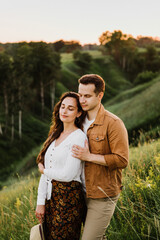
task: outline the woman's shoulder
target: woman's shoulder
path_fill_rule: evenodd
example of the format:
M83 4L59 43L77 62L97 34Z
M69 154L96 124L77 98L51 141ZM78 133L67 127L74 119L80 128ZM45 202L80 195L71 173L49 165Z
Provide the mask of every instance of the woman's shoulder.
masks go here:
M80 136L84 138L86 138L86 134L80 129L77 129L75 133L75 136L79 135Z
M80 140L83 142L83 140L84 142L86 138L87 140L87 137L85 133L80 129L77 129L72 136L71 140L73 141L71 142L75 142L75 143Z

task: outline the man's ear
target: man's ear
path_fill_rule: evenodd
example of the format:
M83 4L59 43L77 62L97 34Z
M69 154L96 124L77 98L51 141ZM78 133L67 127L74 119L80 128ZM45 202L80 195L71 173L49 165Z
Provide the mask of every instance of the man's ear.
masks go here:
M103 99L104 94L105 93L101 92L98 94L99 99L102 100L102 97Z

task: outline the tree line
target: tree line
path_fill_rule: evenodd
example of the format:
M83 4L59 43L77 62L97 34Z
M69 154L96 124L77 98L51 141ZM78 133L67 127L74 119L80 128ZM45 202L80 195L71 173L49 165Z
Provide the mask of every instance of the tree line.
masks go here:
M29 108L33 110L37 107L35 101L39 100L41 105L41 109L39 114L43 119L45 104L44 100L46 94L51 107L53 110L54 102L55 83L59 76L60 66L60 58L59 54L54 51L47 43L43 42L32 42L28 43L24 42L24 43L13 44L12 47L5 51L0 51L0 94L1 106L0 130L1 134L8 134L9 121L11 125L11 140L14 141L15 125L17 125L14 119L18 117L18 126L19 138L22 139L22 120L23 110Z
M15 134L15 126L17 126L19 138L22 139L22 119L24 110L28 109L39 116L43 119L45 111L45 106L50 106L51 111L53 110L55 99L55 88L56 82L60 81L61 75L61 68L60 53L67 52L65 53L73 52L73 58L74 62L78 67L77 74L82 75L89 72L93 60L90 54L80 50L87 49L86 46L81 46L78 41L68 41L60 40L53 43L37 42L25 42L0 44L0 126L0 135L5 135L9 134L12 141L14 140ZM160 72L160 53L157 49L160 45L160 41L147 37L140 37L136 39L129 35L124 34L120 31L116 31L112 32L106 31L99 37L100 46L92 46L88 43L88 49L99 49L105 54L110 55L113 59L126 74L129 79L135 84L143 83L152 79ZM139 47L147 49L144 51L140 51ZM63 84L67 87L67 82Z
M156 50L160 47L160 41L154 40L150 37L139 37L138 39L134 39L131 35L124 34L120 31L116 31L112 32L106 31L101 35L99 39L101 46L104 46L105 51L111 56L112 56L114 60L119 66L121 70L125 72L130 80L136 84L144 82L153 79L157 75L160 70L160 51ZM144 47L146 49L140 49Z

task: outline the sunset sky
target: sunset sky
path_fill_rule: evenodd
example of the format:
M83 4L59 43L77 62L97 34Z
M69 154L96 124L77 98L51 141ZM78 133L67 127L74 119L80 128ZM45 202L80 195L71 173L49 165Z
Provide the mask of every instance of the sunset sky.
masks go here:
M98 39L103 32L107 31L121 30L123 33L130 34L135 37L139 35L145 36L160 37L160 0L136 0L132 1L126 0L50 0L0 0L0 42L4 43L7 42L30 41L40 41L53 42L62 39L67 40L78 40L81 44L90 43L99 43Z

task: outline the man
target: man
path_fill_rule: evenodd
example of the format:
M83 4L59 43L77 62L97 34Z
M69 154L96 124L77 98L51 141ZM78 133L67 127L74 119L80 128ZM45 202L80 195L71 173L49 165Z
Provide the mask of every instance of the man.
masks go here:
M122 189L121 181L122 177L122 169L126 167L128 163L128 155L129 151L128 142L128 137L126 129L122 121L115 115L105 110L101 102L105 88L105 82L101 77L95 74L89 74L82 76L79 80L79 99L83 110L87 112L87 115L84 124L84 130L87 135L89 143L83 148L77 145L74 145L72 150L73 156L85 161L85 173L87 210L87 214L82 237L82 240L96 240L105 239L105 231L110 222L112 216L120 193Z

